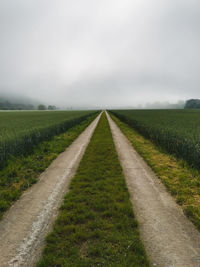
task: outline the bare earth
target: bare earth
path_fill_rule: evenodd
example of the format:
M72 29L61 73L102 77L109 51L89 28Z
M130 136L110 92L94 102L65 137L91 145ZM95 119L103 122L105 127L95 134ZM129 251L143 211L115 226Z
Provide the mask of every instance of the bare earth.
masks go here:
M66 151L59 155L57 158L41 176L38 182L25 192L22 196L10 209L5 215L3 219L0 223L0 266L33 266L40 256L44 241L46 235L51 228L52 224L55 219L63 197L67 190L70 180L74 175L80 161L96 126L100 117L99 115L88 127L72 144Z
M153 266L165 267L193 267L191 266L200 267L200 234L193 225L184 215L181 208L176 203L169 193L168 193L163 185L143 160L134 149L128 140L108 115L109 122L114 140L119 157L122 166L133 205L134 211L138 220L140 229L141 236L150 260Z

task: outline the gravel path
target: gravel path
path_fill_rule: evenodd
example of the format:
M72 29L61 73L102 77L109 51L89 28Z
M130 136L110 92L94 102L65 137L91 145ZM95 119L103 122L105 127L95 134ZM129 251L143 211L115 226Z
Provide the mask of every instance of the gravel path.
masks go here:
M131 197L135 213L139 223L141 236L150 260L153 266L180 267L193 267L191 266L200 267L200 234L193 225L184 215L181 208L177 205L172 197L166 190L164 186L134 149L128 140L108 115L109 122L114 140L119 157L126 179L127 184Z
M57 158L41 176L38 182L25 192L22 196L10 209L5 215L3 219L0 223L0 266L29 266L27 267L33 266L40 256L44 241L46 235L51 228L52 224L55 219L63 197L67 190L69 183L75 172L97 124L100 117L100 114L75 141L61 154Z

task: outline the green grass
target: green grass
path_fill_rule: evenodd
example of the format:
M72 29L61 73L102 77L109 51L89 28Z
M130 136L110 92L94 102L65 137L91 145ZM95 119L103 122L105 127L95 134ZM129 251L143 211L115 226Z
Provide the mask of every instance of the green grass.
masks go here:
M138 152L146 161L160 179L165 185L168 190L174 197L177 203L182 207L184 212L189 218L196 226L200 231L200 172L197 170L190 167L187 162L178 159L174 156L166 153L162 148L157 146L152 142L115 117L111 115L112 119L114 120L121 130L127 137L134 147Z
M104 113L97 127L89 145L84 155L77 172L70 185L70 190L66 195L63 203L60 209L59 215L54 225L53 230L48 236L46 240L46 245L39 263L38 267L51 266L129 266L149 266L143 246L140 240L137 222L133 213L132 207L122 171L121 167L118 160L108 122Z
M92 115L81 123L73 127L63 134L55 136L49 141L45 141L36 146L33 151L32 154L15 158L9 160L7 166L0 171L0 220L4 213L12 204L15 201L19 198L23 191L29 187L33 184L36 183L40 173L44 171L57 156L59 154L67 148L78 136L91 122L97 115Z
M28 154L32 153L33 148L39 143L43 141L50 140L54 136L62 133L81 122L91 115L95 111L27 111L17 111L13 112L9 111L10 112L0 112L0 168L5 167L8 159L14 156L28 155Z
M193 167L200 169L200 110L116 110L111 112L121 120L126 123L141 134L163 148L167 152L172 154L181 159L185 160Z

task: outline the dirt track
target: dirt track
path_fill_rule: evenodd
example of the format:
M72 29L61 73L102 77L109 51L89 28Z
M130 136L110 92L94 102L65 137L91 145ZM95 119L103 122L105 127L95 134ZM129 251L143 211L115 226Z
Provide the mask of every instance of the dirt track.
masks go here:
M57 158L41 176L37 184L34 185L24 193L20 199L15 203L5 215L3 219L0 223L0 266L33 266L40 255L44 239L50 228L57 214L58 207L59 207L63 197L67 190L68 185L75 172L97 124L100 116L98 116L89 126L72 144L68 149L57 157Z
M108 117L114 140L119 157L126 179L127 184L131 197L135 213L139 223L141 236L148 255L153 266L178 267L200 267L200 234L193 225L184 215L180 207L175 202L158 179L140 156L139 156L130 143L113 121Z

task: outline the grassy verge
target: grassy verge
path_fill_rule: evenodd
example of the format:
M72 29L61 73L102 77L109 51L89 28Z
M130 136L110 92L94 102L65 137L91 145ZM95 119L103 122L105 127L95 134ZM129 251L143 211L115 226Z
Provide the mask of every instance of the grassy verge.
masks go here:
M12 204L15 201L19 198L23 191L29 187L34 183L36 183L40 173L42 173L58 155L66 149L78 136L91 122L97 115L92 115L80 124L75 126L70 129L65 133L54 137L50 141L45 141L36 146L31 155L14 158L9 161L7 166L4 169L0 170L0 220L4 213Z
M54 225L52 233L48 234L46 246L38 266L42 267L45 266L149 266L142 243L140 241L137 222L134 216L131 203L129 199L129 195L115 149L108 123L104 113L97 127L76 174L71 183L70 190L66 195L58 217Z
M180 160L169 154L165 152L159 147L154 144L149 140L140 135L138 132L131 128L126 124L122 122L118 119L115 116L111 115L112 119L114 120L121 130L127 137L134 147L138 152L146 161L160 179L175 198L177 203L182 206L184 212L189 218L197 227L200 231L200 171L193 169L184 161Z

